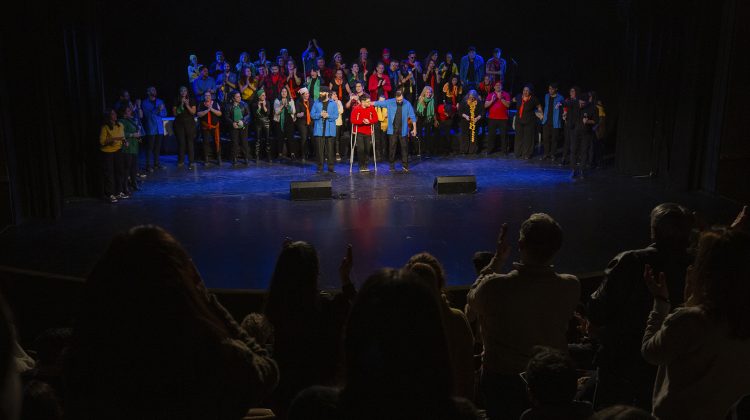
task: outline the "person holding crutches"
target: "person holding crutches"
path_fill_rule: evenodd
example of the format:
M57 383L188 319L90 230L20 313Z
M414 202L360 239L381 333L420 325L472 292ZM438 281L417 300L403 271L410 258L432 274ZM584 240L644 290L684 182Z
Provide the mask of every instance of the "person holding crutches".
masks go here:
M373 125L378 123L378 116L376 110L372 105L370 96L364 93L360 98L360 104L354 107L351 115L352 129L355 134L355 138L357 152L359 172L369 172L367 160L368 142L374 143L373 130ZM350 161L353 160L353 151Z

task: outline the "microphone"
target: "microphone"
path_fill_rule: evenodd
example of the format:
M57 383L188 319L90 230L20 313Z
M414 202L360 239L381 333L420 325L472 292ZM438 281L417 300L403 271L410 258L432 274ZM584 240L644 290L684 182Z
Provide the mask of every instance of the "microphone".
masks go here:
M511 59L512 64L517 66L518 64L516 60L515 59L511 57L510 59Z

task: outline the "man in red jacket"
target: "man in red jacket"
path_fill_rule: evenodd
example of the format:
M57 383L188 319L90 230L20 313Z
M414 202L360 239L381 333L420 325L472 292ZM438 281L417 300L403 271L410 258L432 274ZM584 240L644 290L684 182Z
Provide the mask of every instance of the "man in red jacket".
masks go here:
M378 115L371 103L370 96L364 93L360 98L360 102L353 110L351 114L351 119L356 135L356 145L358 160L359 172L369 172L367 161L367 152L370 148L369 143L371 143L373 138L373 125L378 123Z
M391 81L388 75L384 73L385 68L383 63L377 63L376 70L370 77L368 83L368 88L371 97L377 98L383 95L387 99L389 98L389 94L392 89Z

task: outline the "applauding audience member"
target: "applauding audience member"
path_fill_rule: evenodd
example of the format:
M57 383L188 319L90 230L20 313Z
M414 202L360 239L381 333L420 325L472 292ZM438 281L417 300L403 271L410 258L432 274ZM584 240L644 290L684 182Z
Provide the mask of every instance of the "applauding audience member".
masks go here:
M164 419L206 418L219 419L239 419L273 389L278 380L278 369L265 350L249 338L205 286L188 253L171 235L158 227L140 226L116 236L89 276L85 285L83 304L75 331L65 378L66 417L80 419L130 419L148 417Z
M340 365L340 341L345 320L356 291L350 279L350 273L353 261L350 246L340 268L342 292L334 297L318 289L319 261L315 248L308 243L286 241L277 260L270 286L265 309L265 314L274 331L274 358L278 363L281 374L281 380L271 399L272 408L277 415L284 416L290 402L299 391L314 385L335 385Z
M506 238L507 227L503 225L496 252L492 260L472 286L467 297L467 315L470 321L477 319L481 328L481 336L484 347L480 385L490 419L517 419L529 405L526 398L526 387L519 375L525 368L533 354L532 347L542 345L567 353L566 330L580 297L580 284L574 275L556 273L550 264L563 243L562 229L556 221L546 214L538 213L530 216L521 226L518 244L522 262L513 264L514 270L507 274L501 274L501 269L510 252L510 245Z
M633 405L650 411L653 386L656 369L644 361L640 353L643 329L652 306L652 296L641 279L647 264L656 272L665 273L669 290L669 298L674 306L682 305L686 271L692 259L687 251L692 221L692 216L686 208L674 203L662 203L651 211L651 239L653 243L644 249L626 251L616 256L605 269L605 277L598 290L592 294L589 306L589 317L601 344L596 359L599 370L595 407L600 408L615 404Z
M410 270L431 289L436 293L438 297L451 359L451 368L454 380L454 395L472 400L474 396L474 372L473 361L474 357L473 350L474 337L466 317L463 312L450 306L444 292L445 286L445 273L441 263L431 254L425 252L412 256L405 267Z
M750 391L750 314L748 307L750 296L750 236L737 230L717 229L703 234L700 239L695 263L688 269L684 307L678 308L670 315L673 305L671 288L666 274L646 265L644 276L648 288L653 295L653 305L643 337L641 352L647 362L658 365L653 401L653 414L663 420L722 419L726 417L731 407Z
M447 345L437 296L410 272L384 269L367 279L352 307L345 334L346 373L345 387L341 390L318 387L307 389L296 398L289 412L289 420L308 419L436 419L477 419L477 414L469 401L452 396L453 384L450 367L450 353Z

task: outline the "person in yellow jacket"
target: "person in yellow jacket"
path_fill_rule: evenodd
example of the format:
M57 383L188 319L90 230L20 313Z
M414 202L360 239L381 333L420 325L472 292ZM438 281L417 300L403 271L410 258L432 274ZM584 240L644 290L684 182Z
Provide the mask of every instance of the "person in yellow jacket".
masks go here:
M375 125L375 131L377 159L381 160L385 159L387 154L386 147L386 134L388 127L388 113L386 107L375 107L375 110L378 116L378 121L381 123ZM380 95L378 100L382 101L386 99L384 95Z
M110 109L104 113L104 120L100 132L99 141L102 160L103 189L106 199L115 204L120 199L130 198L124 191L125 180L124 159L122 149L125 141L124 126L118 122L118 118L117 114L114 110Z

